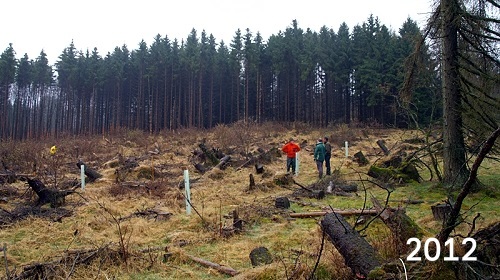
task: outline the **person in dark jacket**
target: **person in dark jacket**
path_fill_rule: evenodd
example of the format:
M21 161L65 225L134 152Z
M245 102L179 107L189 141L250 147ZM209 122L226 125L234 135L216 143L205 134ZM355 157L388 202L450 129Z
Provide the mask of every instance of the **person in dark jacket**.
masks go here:
M331 145L329 141L328 137L325 136L323 139L323 143L325 146L325 159L326 175L331 175L331 167L330 163L332 146Z
M323 175L323 162L325 159L325 155L326 151L325 146L322 141L324 141L320 138L317 142L315 147L314 154L314 159L316 163L317 168L319 173L319 178L321 179Z
M286 165L288 173L290 170L291 169L293 174L295 174L296 166L296 153L300 151L300 146L294 142L293 138L290 138L288 142L282 147L282 151L287 154L287 163Z

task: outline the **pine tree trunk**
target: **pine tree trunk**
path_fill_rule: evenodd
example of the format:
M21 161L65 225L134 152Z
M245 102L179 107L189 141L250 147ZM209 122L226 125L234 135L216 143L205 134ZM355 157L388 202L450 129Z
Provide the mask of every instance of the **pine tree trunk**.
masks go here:
M462 185L468 175L468 170L466 166L465 147L462 131L462 117L461 113L462 109L460 91L460 82L459 77L457 28L459 13L459 8L456 0L441 0L442 26L443 58L442 62L443 68L443 78L442 82L443 94L443 132L444 152L443 157L444 171L444 184Z

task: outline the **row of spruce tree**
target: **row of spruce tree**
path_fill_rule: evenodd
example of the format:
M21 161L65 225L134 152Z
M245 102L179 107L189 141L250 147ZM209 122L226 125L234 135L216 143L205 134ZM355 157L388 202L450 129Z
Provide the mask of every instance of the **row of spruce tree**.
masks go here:
M324 26L318 32L300 28L296 20L283 31L271 36L265 41L258 32L254 35L248 28L243 32L238 29L230 43L217 42L213 35L193 29L186 40L179 41L157 35L149 47L143 40L131 51L125 44L102 56L96 48L91 51L78 51L73 42L60 54L56 63L52 67L43 51L34 61L26 55L18 59L11 43L0 56L0 139L26 139L59 136L64 133L77 134L109 133L121 128L145 130L154 133L161 131L189 127L207 128L240 120L256 121L305 122L320 126L338 123L368 123L386 126L406 126L414 122L426 124L441 116L439 69L431 48L420 48L421 58L417 63L416 81L410 94L400 95L404 81L408 56L414 52L415 42L423 36L416 22L408 18L397 32L389 29L371 14L363 24L354 26L352 30L344 23L335 31Z

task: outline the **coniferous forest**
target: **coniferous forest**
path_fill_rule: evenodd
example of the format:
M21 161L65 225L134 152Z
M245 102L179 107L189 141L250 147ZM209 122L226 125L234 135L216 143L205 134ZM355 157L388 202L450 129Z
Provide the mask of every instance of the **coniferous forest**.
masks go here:
M35 139L47 137L58 137L64 134L106 134L123 128L143 130L151 133L181 128L207 128L240 120L256 121L305 122L317 126L325 126L336 123L360 123L402 127L415 124L427 124L440 117L439 66L435 53L429 45L419 49L421 60L409 62L406 58L415 51L415 42L423 36L415 21L409 18L397 31L390 30L374 16L369 16L365 22L350 29L344 22L336 31L323 26L319 31L301 28L296 20L282 32L273 35L266 39L248 29L236 31L231 42L217 41L213 35L193 29L185 40L157 35L149 46L142 40L134 50L124 44L105 54L96 49L81 51L71 42L59 56L55 64L50 66L45 52L33 59L25 55L18 60L12 43L1 53L0 61L0 139ZM401 94L408 63L417 64L417 76L409 94Z

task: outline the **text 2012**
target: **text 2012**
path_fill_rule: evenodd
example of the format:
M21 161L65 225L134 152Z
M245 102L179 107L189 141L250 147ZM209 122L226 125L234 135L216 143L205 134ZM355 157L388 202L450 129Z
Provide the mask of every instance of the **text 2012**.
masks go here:
M465 238L462 242L463 246L464 245L471 242L471 247L461 258L454 255L454 240L455 239L451 238L446 241L444 245L448 247L449 249L447 253L448 255L444 256L443 261L459 261L460 259L463 261L476 261L478 257L473 257L471 256L474 252L476 248L476 240L472 238ZM426 260L430 261L434 261L438 260L441 256L441 246L439 240L436 238L428 238L424 244L424 255ZM416 256L419 252L422 246L421 241L417 238L409 238L407 241L407 245L414 243L416 243L416 245L412 252L409 254L406 260L409 261L421 261L422 257ZM430 252L429 248L433 243L435 251Z

